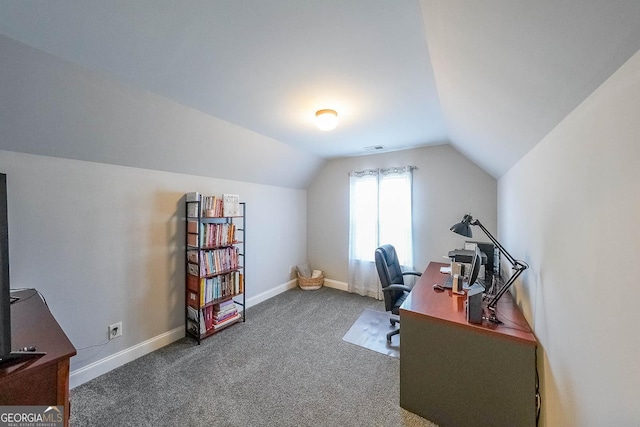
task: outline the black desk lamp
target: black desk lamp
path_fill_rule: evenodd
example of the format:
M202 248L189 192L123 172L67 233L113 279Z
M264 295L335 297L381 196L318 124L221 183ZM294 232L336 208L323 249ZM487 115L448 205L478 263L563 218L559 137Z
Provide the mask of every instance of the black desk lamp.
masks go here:
M465 237L470 238L472 237L471 225L479 226L491 241L511 264L514 271L509 279L489 302L487 307L491 312L490 321L496 323L503 323L497 319L495 314L497 302L515 281L523 271L529 267L527 263L515 259L505 249L482 224L479 220L473 218L470 214L466 214L460 223L453 225L450 230Z

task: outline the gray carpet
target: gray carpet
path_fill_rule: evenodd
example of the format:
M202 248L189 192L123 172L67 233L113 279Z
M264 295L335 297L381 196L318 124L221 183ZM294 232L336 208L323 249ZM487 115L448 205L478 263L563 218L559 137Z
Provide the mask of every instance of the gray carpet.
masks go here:
M342 337L365 309L384 311L382 302L328 288L304 292L296 287L247 310L247 322L226 329L197 345L190 339L183 339L71 390L71 426L372 426L435 426L429 422L399 407L399 360L343 341Z

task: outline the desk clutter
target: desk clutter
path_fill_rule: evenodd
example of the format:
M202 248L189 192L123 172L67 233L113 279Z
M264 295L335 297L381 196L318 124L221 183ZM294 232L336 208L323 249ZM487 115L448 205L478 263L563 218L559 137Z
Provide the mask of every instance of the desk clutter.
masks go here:
M483 244L487 248L492 248L494 256L493 263L485 262L485 264L493 265L494 278L500 278L500 255L511 264L512 273L508 279L497 290L496 281L488 282L485 290L488 300L487 308L490 312L489 320L493 323L498 324L503 323L496 317L496 307L501 297L508 291L510 287L529 266L525 261L515 259L500 243L478 219L471 216L471 214L465 214L461 222L453 225L450 230L464 237L471 238L473 234L471 230L471 226L476 226L480 228L492 243L468 242L465 243L465 249L475 249L476 255ZM475 270L471 274L470 286L474 284ZM488 256L492 251L487 250L483 252ZM454 258L458 256L454 252ZM474 264L478 261L474 258ZM462 259L456 261L462 262Z
M483 316L483 295L490 295L494 287L494 279L496 275L495 260L500 257L492 243L466 242L464 249L456 249L449 252L450 265L441 267L440 272L446 275L443 283L437 283L433 285L434 290L439 291L450 289L452 293L466 296L465 310L468 323L482 324Z

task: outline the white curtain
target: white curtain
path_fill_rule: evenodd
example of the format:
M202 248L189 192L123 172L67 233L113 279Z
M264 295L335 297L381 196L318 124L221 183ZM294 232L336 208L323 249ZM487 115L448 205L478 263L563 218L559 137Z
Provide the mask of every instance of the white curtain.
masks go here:
M395 247L401 265L406 269L413 269L412 248L412 171L415 167L408 166L388 169L374 169L354 172L350 173L350 228L349 251L349 276L348 291L382 300L382 292L374 260L375 249L383 244L390 244Z

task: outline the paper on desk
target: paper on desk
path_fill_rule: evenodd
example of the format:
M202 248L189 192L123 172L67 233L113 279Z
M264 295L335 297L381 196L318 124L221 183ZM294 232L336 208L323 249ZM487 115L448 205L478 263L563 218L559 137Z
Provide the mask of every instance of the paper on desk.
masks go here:
M440 272L443 273L448 274L446 273L451 274L451 266L442 266L444 267L440 267Z

